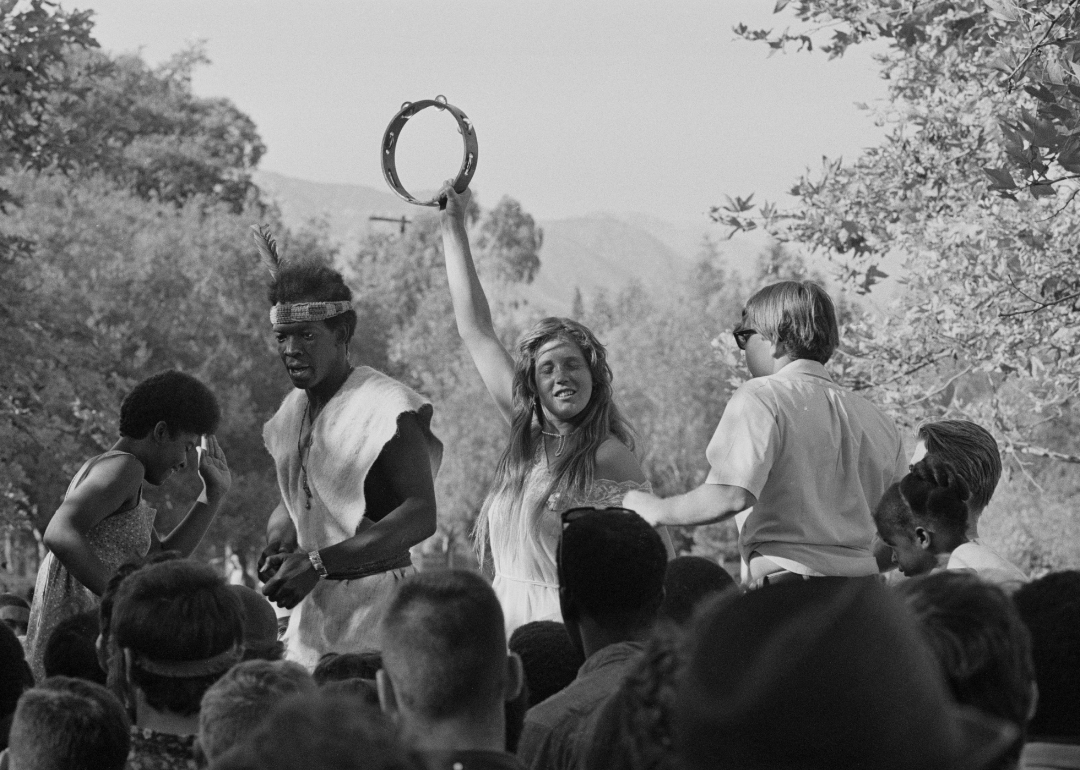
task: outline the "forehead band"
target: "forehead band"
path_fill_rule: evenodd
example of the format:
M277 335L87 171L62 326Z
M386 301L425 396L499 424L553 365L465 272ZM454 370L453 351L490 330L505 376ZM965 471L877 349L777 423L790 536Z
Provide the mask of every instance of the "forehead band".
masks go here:
M270 320L273 325L320 321L340 315L352 309L351 303L347 301L320 302L280 303L270 309Z

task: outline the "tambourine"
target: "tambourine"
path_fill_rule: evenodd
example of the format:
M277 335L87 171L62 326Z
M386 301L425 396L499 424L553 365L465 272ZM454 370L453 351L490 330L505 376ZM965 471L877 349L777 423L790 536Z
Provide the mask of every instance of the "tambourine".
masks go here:
M433 100L424 100L416 102L405 102L387 127L382 140L382 168L385 180L394 192L405 201L422 206L441 206L438 196L427 201L420 201L407 191L401 183L396 169L395 154L400 134L407 121L421 110L430 107L449 111L458 123L458 130L464 141L464 148L462 164L453 183L454 190L460 194L466 190L475 172L478 153L478 144L474 127L466 115L458 108L448 103L445 96L439 95Z

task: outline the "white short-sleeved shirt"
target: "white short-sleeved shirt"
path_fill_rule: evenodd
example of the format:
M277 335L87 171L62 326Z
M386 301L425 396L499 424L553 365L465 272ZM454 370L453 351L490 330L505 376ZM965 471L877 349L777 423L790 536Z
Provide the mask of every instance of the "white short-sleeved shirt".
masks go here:
M988 582L999 583L1027 582L1028 578L1026 574L991 547L975 541L970 541L955 548L950 555L946 570L972 570Z
M707 483L738 486L754 494L758 500L741 525L740 549L744 562L754 553L781 560L785 567L806 574L853 576L876 574L878 570L871 548L875 528L871 513L889 485L901 479L908 469L901 438L892 420L870 402L834 383L821 363L801 358L785 366L778 373L746 381L731 397L706 452L711 467Z

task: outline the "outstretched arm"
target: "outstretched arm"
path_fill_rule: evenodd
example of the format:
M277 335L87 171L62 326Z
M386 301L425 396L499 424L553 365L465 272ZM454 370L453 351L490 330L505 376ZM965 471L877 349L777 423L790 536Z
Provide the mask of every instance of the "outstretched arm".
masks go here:
M346 540L318 551L324 566L330 575L347 573L362 566L394 557L433 534L436 528L436 506L433 480L426 442L415 413L404 413L398 419L398 432L383 448L371 472L379 473L401 503L378 522L364 528ZM286 608L294 607L314 588L319 578L306 553L296 552L280 558L281 564L276 575L266 583L262 591L269 599Z
M451 184L446 184L439 193L447 200L441 219L445 264L458 332L470 354L488 390L506 421L511 423L513 415L512 389L514 366L513 360L496 335L488 302L475 269L465 225L465 213L471 194L468 190L460 195L455 192Z
M706 483L687 493L667 498L660 498L651 494L632 490L624 496L623 506L635 511L653 526L664 525L677 526L709 524L722 521L754 505L757 501L754 495L741 487Z
M175 550L187 558L196 549L218 512L231 485L231 473L220 445L215 436L207 436L204 449L198 452L199 460L199 472L204 485L204 493L175 528L168 534L160 539L160 549L165 550Z

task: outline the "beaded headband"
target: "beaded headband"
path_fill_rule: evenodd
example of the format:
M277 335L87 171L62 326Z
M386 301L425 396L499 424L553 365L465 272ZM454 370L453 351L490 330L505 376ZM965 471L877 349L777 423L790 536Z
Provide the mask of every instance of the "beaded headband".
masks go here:
M342 314L353 308L349 301L330 301L320 302L279 303L270 309L270 320L273 325L318 321L322 321Z
M221 674L227 671L241 659L243 650L241 646L235 645L225 651L207 659L184 661L172 661L152 660L140 655L136 658L135 665L144 672L161 677L182 679L203 677Z

